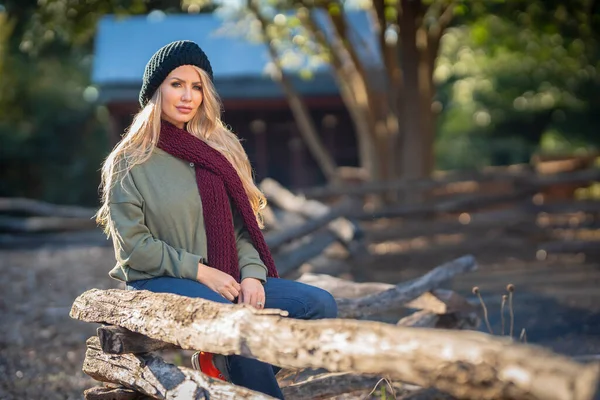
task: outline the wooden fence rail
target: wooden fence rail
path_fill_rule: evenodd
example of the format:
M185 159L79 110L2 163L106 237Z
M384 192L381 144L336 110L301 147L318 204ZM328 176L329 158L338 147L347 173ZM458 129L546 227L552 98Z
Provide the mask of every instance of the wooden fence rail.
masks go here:
M195 349L224 354L238 354L288 368L323 368L331 372L345 372L386 376L390 379L440 390L458 398L503 399L591 400L595 393L599 370L598 365L585 365L538 347L480 333L403 327L374 322L338 319L334 320L304 321L284 318L278 310L256 310L246 305L224 305L201 299L187 299L183 303L180 296L142 291L102 290L93 289L77 297L70 316L88 322L114 324L140 333L153 339L175 344L187 349ZM187 398L166 395L169 390L189 396L207 390L214 394L210 381L198 373L170 371L153 356L135 356L125 355L108 357L102 351L98 339L89 340L84 371L99 380L115 381L155 398ZM177 385L166 386L177 375ZM132 371L128 374L114 372L122 370ZM230 395L234 389L221 389Z

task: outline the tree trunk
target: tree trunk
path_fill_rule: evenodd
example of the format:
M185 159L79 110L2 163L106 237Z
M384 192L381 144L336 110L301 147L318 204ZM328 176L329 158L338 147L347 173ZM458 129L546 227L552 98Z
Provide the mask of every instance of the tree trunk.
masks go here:
M305 14L300 12L298 15L302 23L313 36L327 51L330 55L334 76L339 88L341 97L348 111L353 122L357 137L359 162L361 167L369 173L369 178L377 180L379 175L377 167L377 155L375 143L373 137L372 120L368 103L367 84L354 63L350 54L344 44L343 40L335 30L328 38L315 21L314 11ZM328 17L328 22L333 28L333 23L328 12L324 11Z
M378 91L370 82L372 81L369 71L361 59L357 50L357 45L352 43L352 27L348 27L343 8L341 13L329 12L330 20L343 44L345 52L349 55L352 64L355 68L357 73L356 84L353 88L353 93L358 93L365 98L366 115L369 123L370 136L377 155L376 159L377 165L373 168L378 174L372 178L376 180L387 180L392 179L390 165L393 159L389 150L392 139L398 135L398 123L394 98L390 93L395 94L399 89L397 79L393 79L393 66L385 63L384 67L387 83L383 92ZM387 55L386 48L382 48L382 54ZM385 57L383 61L388 61Z
M431 59L427 53L427 31L421 27L422 12L423 6L420 0L401 0L399 4L400 52L401 63L404 74L404 87L402 104L403 108L403 131L401 146L398 152L401 156L399 162L400 176L407 178L424 178L430 176L434 167L433 162L434 116L431 109L433 90L431 82L431 76L433 69Z
M277 69L277 73L274 77L280 84L288 100L289 105L292 112L300 133L309 150L329 183L337 183L339 179L337 175L337 166L334 160L325 147L316 128L309 110L304 102L295 89L292 83L283 70L279 56L268 34L268 23L262 16L258 7L253 0L247 0L248 7L260 23L263 36L273 62Z
M398 327L382 323L338 319L306 321L278 317L277 310L258 310L246 305L226 305L202 299L191 299L172 294L143 291L105 290L91 289L75 299L70 315L74 318L93 323L103 322L121 326L159 340L175 343L185 349L193 349L225 354L238 354L288 368L324 368L332 372L351 372L384 376L423 387L433 387L460 398L495 399L591 400L595 392L600 367L596 365L583 365L541 348L477 332ZM106 373L124 382L138 381L145 385L148 376L156 383L153 359L143 359L148 375L130 374L126 370L111 368L110 356L106 356ZM182 370L168 372L174 387L186 388L188 395L198 396L197 385L182 383L204 378L200 373L191 374ZM164 386L153 385L147 393L153 395L164 392ZM93 358L105 357L96 341ZM90 374L92 364L85 362L84 370ZM134 357L131 365L139 365L141 359ZM219 386L224 392L232 387Z

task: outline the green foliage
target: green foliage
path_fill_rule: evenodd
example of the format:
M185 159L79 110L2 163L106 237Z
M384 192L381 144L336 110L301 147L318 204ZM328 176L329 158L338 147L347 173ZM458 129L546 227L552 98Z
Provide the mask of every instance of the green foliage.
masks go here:
M0 196L21 196L39 198L58 203L82 204L95 204L97 199L97 188L99 180L98 169L107 148L106 133L96 117L94 106L84 101L82 95L82 86L87 80L85 74L74 65L65 64L57 60L47 60L43 63L31 64L14 57L6 67L7 76L19 77L14 83L16 87L9 99L3 98L10 107L3 107L0 122L0 167L4 172L0 187Z
M90 93L89 83L92 45L96 22L103 13L131 14L145 11L142 0L105 1L97 0L54 0L22 1L7 1L0 9L0 69L2 76L0 83L0 168L2 175L0 182L0 196L24 196L59 203L96 205L98 200L99 169L102 159L109 151L102 109L84 98L84 93Z
M441 168L469 167L516 162L527 162L531 153L537 151L568 152L587 147L600 145L600 137L596 132L600 103L596 94L600 88L598 41L593 14L583 12L587 2L570 2L569 7L553 3L529 2L526 6L517 0L495 9L497 13L480 15L468 24L449 29L444 36L435 72L435 78L439 88L438 98L444 110L440 116L436 154Z

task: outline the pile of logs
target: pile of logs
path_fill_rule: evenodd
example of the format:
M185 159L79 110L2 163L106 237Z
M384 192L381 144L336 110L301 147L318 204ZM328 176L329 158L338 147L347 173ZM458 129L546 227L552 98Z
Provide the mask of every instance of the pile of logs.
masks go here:
M71 317L91 323L99 323L98 335L89 339L83 369L85 373L108 385L91 388L85 392L86 399L229 399L233 398L266 399L270 397L229 383L213 379L195 370L166 363L159 352L169 349L201 350L226 355L236 354L261 360L283 368L277 376L287 399L323 399L353 392L363 398L378 385L389 384L398 399L507 399L592 400L600 371L600 364L583 364L536 346L520 343L510 338L463 330L475 328L479 322L477 308L459 295L439 287L456 275L477 269L474 257L464 256L436 268L416 279L396 285L376 283L357 283L323 275L303 275L298 280L330 290L338 302L340 319L304 321L287 318L284 311L271 309L257 310L245 305L224 305L200 299L183 299L177 295L135 291L91 289L77 298L71 309ZM401 308L413 311L395 324L377 322L377 315ZM289 378L303 376L301 380Z

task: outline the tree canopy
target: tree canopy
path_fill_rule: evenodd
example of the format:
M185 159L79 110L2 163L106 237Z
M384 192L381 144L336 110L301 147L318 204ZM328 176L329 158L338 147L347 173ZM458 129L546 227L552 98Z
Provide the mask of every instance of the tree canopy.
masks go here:
M427 175L434 168L471 168L486 165L527 161L535 150L571 151L600 144L595 130L600 106L598 36L600 29L600 2L595 0L549 1L381 0L348 2L337 0L272 0L253 2L265 23L265 31L255 31L254 40L270 39L283 63L307 62L301 74L310 80L312 66L330 63L355 126L362 163L376 179ZM94 103L98 91L89 83L96 23L104 14L131 15L160 10L170 13L187 12L209 12L232 5L206 0L9 0L0 3L0 135L0 166L3 172L0 195L21 195L59 202L93 204L97 201L98 167L108 151L106 136L106 108ZM374 73L363 42L346 18L347 9L363 9L374 23L375 41L383 71ZM237 3L237 9L229 15L237 21L253 19L245 3ZM306 56L301 61L291 47Z

